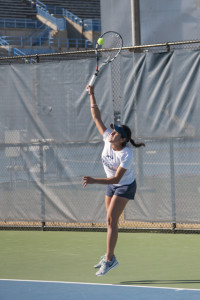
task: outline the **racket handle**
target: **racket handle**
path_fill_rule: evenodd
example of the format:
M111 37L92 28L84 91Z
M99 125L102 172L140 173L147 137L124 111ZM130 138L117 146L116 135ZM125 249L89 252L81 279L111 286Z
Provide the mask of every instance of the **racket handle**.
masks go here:
M97 73L95 73L91 78L91 79L88 85L92 87L93 86L95 82L97 77Z

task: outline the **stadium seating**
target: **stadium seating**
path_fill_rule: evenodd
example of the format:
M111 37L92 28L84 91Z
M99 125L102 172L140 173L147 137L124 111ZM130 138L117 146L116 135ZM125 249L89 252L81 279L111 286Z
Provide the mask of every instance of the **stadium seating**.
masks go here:
M95 35L99 34L100 29L100 0L42 0L38 1L22 0L0 0L0 56L23 55L38 52L38 53L60 51L64 50L65 52L69 48L86 48L94 47ZM67 29L54 29L55 33L52 35L53 29L48 23L53 22L52 19L67 21ZM41 15L41 11L46 12L45 16ZM48 17L52 18L49 21Z
M24 18L36 19L36 14L37 12L35 8L31 6L30 2L21 0L0 0L0 18Z
M60 7L64 8L68 10L79 17L83 19L100 19L100 0L75 0L77 1L71 0L42 0L43 3L47 5Z

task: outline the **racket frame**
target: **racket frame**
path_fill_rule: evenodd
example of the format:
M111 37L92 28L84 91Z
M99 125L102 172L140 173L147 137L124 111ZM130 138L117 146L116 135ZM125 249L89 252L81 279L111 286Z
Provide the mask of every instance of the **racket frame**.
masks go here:
M111 48L105 49L107 48L100 49L99 46L100 46L97 42L96 45L95 49L96 59L96 67L95 72L92 76L90 80L88 85L91 86L93 86L96 80L100 70L115 59L119 54L120 53L123 46L123 40L120 34L114 31L108 31L104 33L99 37L102 38L103 38L106 34L111 33L117 34L120 37L121 41L121 47L117 48ZM115 56L114 57L103 62L102 63L100 67L99 66L99 53L103 52L104 51L112 51L112 49L118 50Z

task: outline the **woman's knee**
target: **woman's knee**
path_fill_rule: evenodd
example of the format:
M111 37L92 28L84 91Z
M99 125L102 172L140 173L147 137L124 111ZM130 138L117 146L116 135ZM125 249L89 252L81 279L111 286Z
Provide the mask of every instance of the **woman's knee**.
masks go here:
M107 227L111 227L112 228L117 227L118 221L118 219L109 215L107 217Z

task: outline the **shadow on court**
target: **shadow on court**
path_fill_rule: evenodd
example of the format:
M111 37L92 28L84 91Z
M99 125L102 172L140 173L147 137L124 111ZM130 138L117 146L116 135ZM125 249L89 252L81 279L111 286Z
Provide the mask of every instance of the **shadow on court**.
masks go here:
M162 285L175 285L180 284L178 285L184 284L182 285L189 284L199 284L200 282L200 280L143 280L139 281L124 281L119 283L122 285L153 285L157 284Z

